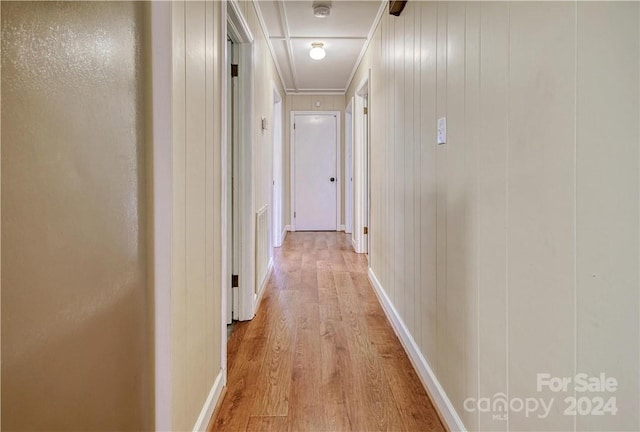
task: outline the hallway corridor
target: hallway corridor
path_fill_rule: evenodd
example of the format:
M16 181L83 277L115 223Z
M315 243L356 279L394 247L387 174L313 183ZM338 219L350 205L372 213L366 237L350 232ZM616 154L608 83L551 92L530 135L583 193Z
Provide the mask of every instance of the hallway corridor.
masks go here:
M229 370L226 396L208 429L212 431L372 431L376 430L413 431L444 430L437 414L384 314L366 275L366 257L353 252L348 235L341 233L293 232L288 235L281 249L276 249L275 266L265 296L253 321L239 323L228 342Z

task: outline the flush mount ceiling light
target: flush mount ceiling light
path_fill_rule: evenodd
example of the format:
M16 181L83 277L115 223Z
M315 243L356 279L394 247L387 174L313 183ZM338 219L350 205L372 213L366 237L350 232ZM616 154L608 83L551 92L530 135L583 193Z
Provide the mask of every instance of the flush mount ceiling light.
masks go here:
M313 12L315 17L318 18L325 18L329 16L330 14L330 6L326 4L314 4L313 7Z
M311 44L312 48L309 53L310 57L315 60L320 60L324 58L326 54L324 47L323 49L324 44L320 42L315 42Z

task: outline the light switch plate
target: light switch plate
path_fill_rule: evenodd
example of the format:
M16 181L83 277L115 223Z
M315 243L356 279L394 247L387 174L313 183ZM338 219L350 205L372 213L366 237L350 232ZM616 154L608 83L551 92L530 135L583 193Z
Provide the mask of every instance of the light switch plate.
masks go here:
M446 117L442 117L437 120L437 144L445 144L446 142Z

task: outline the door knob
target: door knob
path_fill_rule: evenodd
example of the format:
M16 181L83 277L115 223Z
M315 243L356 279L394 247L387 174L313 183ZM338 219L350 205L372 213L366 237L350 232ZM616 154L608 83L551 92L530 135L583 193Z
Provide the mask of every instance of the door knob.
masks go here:
M334 176L333 178L332 176L330 179L331 182L334 182L335 180Z

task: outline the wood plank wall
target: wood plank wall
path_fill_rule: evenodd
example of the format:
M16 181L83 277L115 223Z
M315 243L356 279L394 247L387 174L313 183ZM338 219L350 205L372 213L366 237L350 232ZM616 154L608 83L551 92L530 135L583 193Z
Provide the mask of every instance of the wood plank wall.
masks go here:
M400 17L384 15L347 94L347 101L371 68L372 180L371 267L469 430L639 429L639 359L639 102L640 50L638 3L597 2L410 2ZM536 374L542 372L569 378L577 372L605 373L618 379L617 416L565 417L563 395L536 391ZM491 413L466 412L462 404L467 397L491 397L499 391L510 397L557 397L550 415L544 419L513 412L507 421L493 420ZM436 119L447 116L447 145L436 146Z

